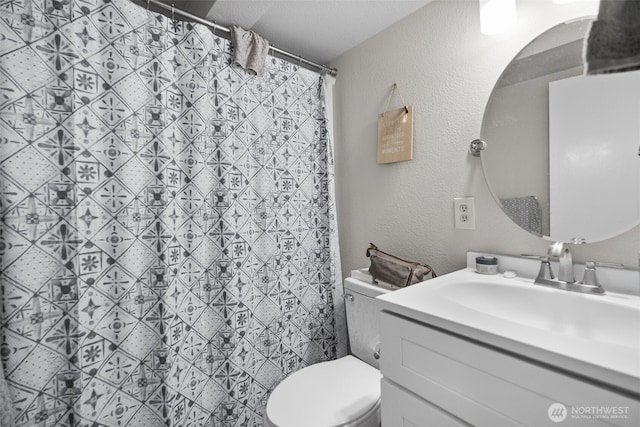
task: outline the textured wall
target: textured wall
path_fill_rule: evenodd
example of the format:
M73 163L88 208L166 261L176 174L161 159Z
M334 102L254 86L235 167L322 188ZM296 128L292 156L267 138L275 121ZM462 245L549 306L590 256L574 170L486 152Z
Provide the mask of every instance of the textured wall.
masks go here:
M365 250L369 242L400 255L430 263L440 275L464 267L466 250L473 250L509 254L531 253L544 254L549 243L518 228L495 204L485 183L479 161L467 154L469 142L479 136L484 108L495 82L505 67L521 48L543 31L563 21L581 16L597 14L597 2L582 1L566 5L556 5L550 0L526 0L518 2L519 25L517 29L506 35L486 36L479 33L478 0L444 1L436 0L405 19L337 59L333 64L339 71L336 87L336 161L338 213L343 272L368 265ZM398 84L405 101L415 107L414 161L376 166L377 115L383 111L393 82ZM640 246L640 227L636 228L621 236L607 241L573 248L576 261L597 260L620 262L637 269ZM476 230L455 230L453 222L453 197L474 196L476 205Z

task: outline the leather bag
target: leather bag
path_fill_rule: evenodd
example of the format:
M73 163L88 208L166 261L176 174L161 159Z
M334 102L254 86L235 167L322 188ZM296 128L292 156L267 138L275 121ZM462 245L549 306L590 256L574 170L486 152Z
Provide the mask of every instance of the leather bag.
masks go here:
M430 265L409 261L382 251L371 242L369 247L366 252L366 256L370 259L369 273L376 279L397 287L404 287L430 279L438 276Z

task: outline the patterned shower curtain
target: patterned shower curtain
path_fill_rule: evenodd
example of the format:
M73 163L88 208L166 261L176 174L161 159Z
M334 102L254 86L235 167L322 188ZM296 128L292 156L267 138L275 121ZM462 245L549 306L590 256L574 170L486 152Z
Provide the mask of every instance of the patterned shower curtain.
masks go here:
M124 0L2 0L0 10L0 354L18 426L258 426L268 394L288 373L344 352L342 306L333 200L332 158L319 74L269 56L264 77L254 76L231 65L231 45L203 26L173 20Z

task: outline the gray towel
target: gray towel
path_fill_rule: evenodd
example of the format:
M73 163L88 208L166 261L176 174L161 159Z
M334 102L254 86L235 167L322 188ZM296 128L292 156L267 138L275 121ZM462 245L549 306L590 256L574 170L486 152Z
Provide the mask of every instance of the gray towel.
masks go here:
M258 76L262 75L267 55L269 51L270 45L268 41L252 31L248 31L236 26L232 26L231 30L231 38L234 48L234 62L246 69L254 71Z
M585 74L597 74L628 71L640 69L640 0L601 0L597 19L592 24L584 47Z
M504 212L518 225L528 231L537 235L542 235L541 212L539 203L534 196L528 196L526 197L519 197L500 199Z

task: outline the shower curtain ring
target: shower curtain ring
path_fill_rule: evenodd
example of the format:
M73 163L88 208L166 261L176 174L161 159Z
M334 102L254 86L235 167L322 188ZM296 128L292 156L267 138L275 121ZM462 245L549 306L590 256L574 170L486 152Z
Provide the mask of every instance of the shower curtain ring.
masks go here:
M173 2L171 5L171 13L172 21L175 21L175 6Z
M147 5L147 11L149 11L150 5L150 0L148 0L146 1Z

